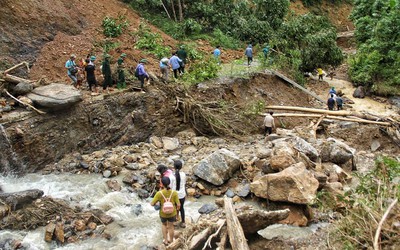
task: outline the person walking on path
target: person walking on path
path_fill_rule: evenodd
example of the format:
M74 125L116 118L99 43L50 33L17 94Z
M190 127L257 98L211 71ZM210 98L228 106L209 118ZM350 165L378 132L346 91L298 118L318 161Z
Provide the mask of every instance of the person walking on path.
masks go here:
M220 59L221 53L220 47L219 45L217 46L216 47L213 52L214 57L218 65L220 65L221 61Z
M95 93L97 93L97 83L95 75L95 66L94 62L96 59L96 57L94 56L90 56L90 60L86 59L85 73L88 85L90 91L93 92L93 91L92 87L94 86Z
M183 74L185 73L185 68L187 57L187 51L186 53L185 48L182 44L182 46L179 47L181 48L177 51L177 55L182 61L182 63L180 65L180 73Z
M117 62L117 72L118 76L117 79L117 87L118 89L122 89L126 88L126 84L125 75L124 68L125 70L124 60L126 56L125 52L124 54L123 52L118 59Z
M75 54L71 54L70 57L70 58L65 64L65 68L67 68L67 74L69 78L73 81L72 84L75 88L77 85L77 75L78 71L77 66L75 62L76 56Z
M183 164L181 160L175 160L174 163L175 172L176 184L176 191L178 192L178 196L181 206L180 204L180 209L178 210L177 217L177 219L180 211L180 216L181 220L180 225L181 229L186 227L185 220L185 213L184 206L186 194L186 174L183 172L181 170Z
M252 46L253 45L249 44L245 51L245 55L247 56L248 66L250 66L250 65L253 60L253 51Z
M178 74L180 67L180 63L181 65L182 61L176 54L176 52L175 52L171 55L173 56L169 59L169 63L171 66L174 74L174 78L178 78Z
M265 130L264 131L266 136L271 134L272 133L272 129L275 128L275 124L273 114L273 112L269 112L265 117L263 122Z
M323 81L323 76L324 72L321 67L319 67L317 68L318 76L318 81Z
M263 50L262 49L264 57L264 62L268 62L268 58L270 47L266 44L265 43Z
M177 211L180 209L180 203L178 197L178 193L169 187L170 183L170 179L167 177L161 177L162 186L162 190L158 191L155 195L153 199L150 204L153 206L160 202L161 208L159 211L159 215L161 220L162 225L163 245L167 245L173 242L174 238L174 223L176 220ZM164 209L164 204L170 201L173 205L173 210L171 213L167 213Z
M140 81L140 86L142 90L143 93L144 91L143 92L144 86L144 84L145 78L148 82L149 80L149 76L145 69L144 64L148 62L147 61L146 59L141 59L135 70L135 75Z
M161 76L164 81L168 82L168 78L169 64L169 59L165 57L161 59L159 65L161 73Z
M112 87L111 89L112 83L112 74L111 70L110 61L111 56L108 54L107 53L104 57L104 59L102 65L102 74L104 78L103 85L103 92L105 92L108 87L110 91L112 91Z
M329 110L334 110L335 105L336 103L333 95L332 93L329 99L328 98L327 105Z
M343 99L338 95L337 97L336 95L336 100L337 110L343 110Z
M170 187L172 190L176 190L176 179L172 171L166 166L162 164L160 164L159 166L158 164L157 170L161 175L161 177L168 177L170 180ZM160 187L162 185L161 181L160 183Z

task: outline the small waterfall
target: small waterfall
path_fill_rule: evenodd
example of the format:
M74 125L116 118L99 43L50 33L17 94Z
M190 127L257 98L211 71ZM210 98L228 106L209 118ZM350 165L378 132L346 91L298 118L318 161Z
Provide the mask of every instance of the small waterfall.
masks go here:
M3 125L1 123L0 125L0 173L3 174L17 173L23 171L25 168L24 164L21 161L18 157L12 146L12 144L9 138Z

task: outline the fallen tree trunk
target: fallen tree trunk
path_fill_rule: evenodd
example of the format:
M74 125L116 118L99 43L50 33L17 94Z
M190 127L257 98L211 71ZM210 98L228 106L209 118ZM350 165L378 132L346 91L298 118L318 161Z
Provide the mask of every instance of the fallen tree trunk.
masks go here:
M0 193L0 200L2 201L9 206L10 206L12 211L16 210L17 208L30 203L35 200L43 196L44 192L41 190L37 189L33 189L31 190L27 190L18 192L10 193Z
M11 97L11 98L20 103L31 108L40 114L46 114L46 112L36 109L36 108L29 104L21 101L13 96L6 90L5 89L5 93Z
M331 119L345 121L358 122L362 123L375 124L385 126L391 126L392 124L388 122L384 122L374 121L358 118L349 118L327 115L322 118L324 119ZM274 113L273 117L303 117L316 118L320 118L321 116L322 115L316 114L310 114L290 113ZM265 112L264 114L260 114L260 115L265 116L266 114Z
M230 244L233 250L250 250L241 225L232 204L232 199L227 197L224 197L224 204L227 223L228 234L229 236Z

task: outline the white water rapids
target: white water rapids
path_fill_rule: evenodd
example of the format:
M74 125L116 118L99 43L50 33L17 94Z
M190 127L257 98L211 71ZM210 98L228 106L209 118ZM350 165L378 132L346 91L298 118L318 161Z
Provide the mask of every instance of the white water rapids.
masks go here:
M44 226L33 231L16 231L4 230L0 231L0 241L10 238L21 240L23 245L28 249L36 250L59 249L61 250L94 249L131 250L148 249L144 246L158 246L162 241L161 228L161 224L158 213L149 203L149 201L142 200L134 193L130 193L124 186L121 191L113 192L109 191L102 176L98 174L84 175L65 174L53 175L29 174L21 178L0 176L0 184L5 192L12 192L21 191L29 189L39 189L44 191L44 195L67 200L73 204L77 204L86 209L90 203L91 208L99 208L114 218L114 222L108 225L105 232L109 233L113 237L109 241L102 238L91 239L76 243L63 246L58 246L53 243L48 243L44 241L44 237L45 231ZM206 197L199 201L185 201L186 218L196 221L200 215L197 211L206 201ZM138 217L133 211L135 205L141 204L143 211ZM121 183L122 176L117 180Z

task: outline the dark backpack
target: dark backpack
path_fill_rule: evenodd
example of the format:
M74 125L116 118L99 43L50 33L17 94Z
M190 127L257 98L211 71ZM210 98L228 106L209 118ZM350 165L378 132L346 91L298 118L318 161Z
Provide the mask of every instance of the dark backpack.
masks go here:
M139 67L136 67L134 76L138 78L139 76Z

